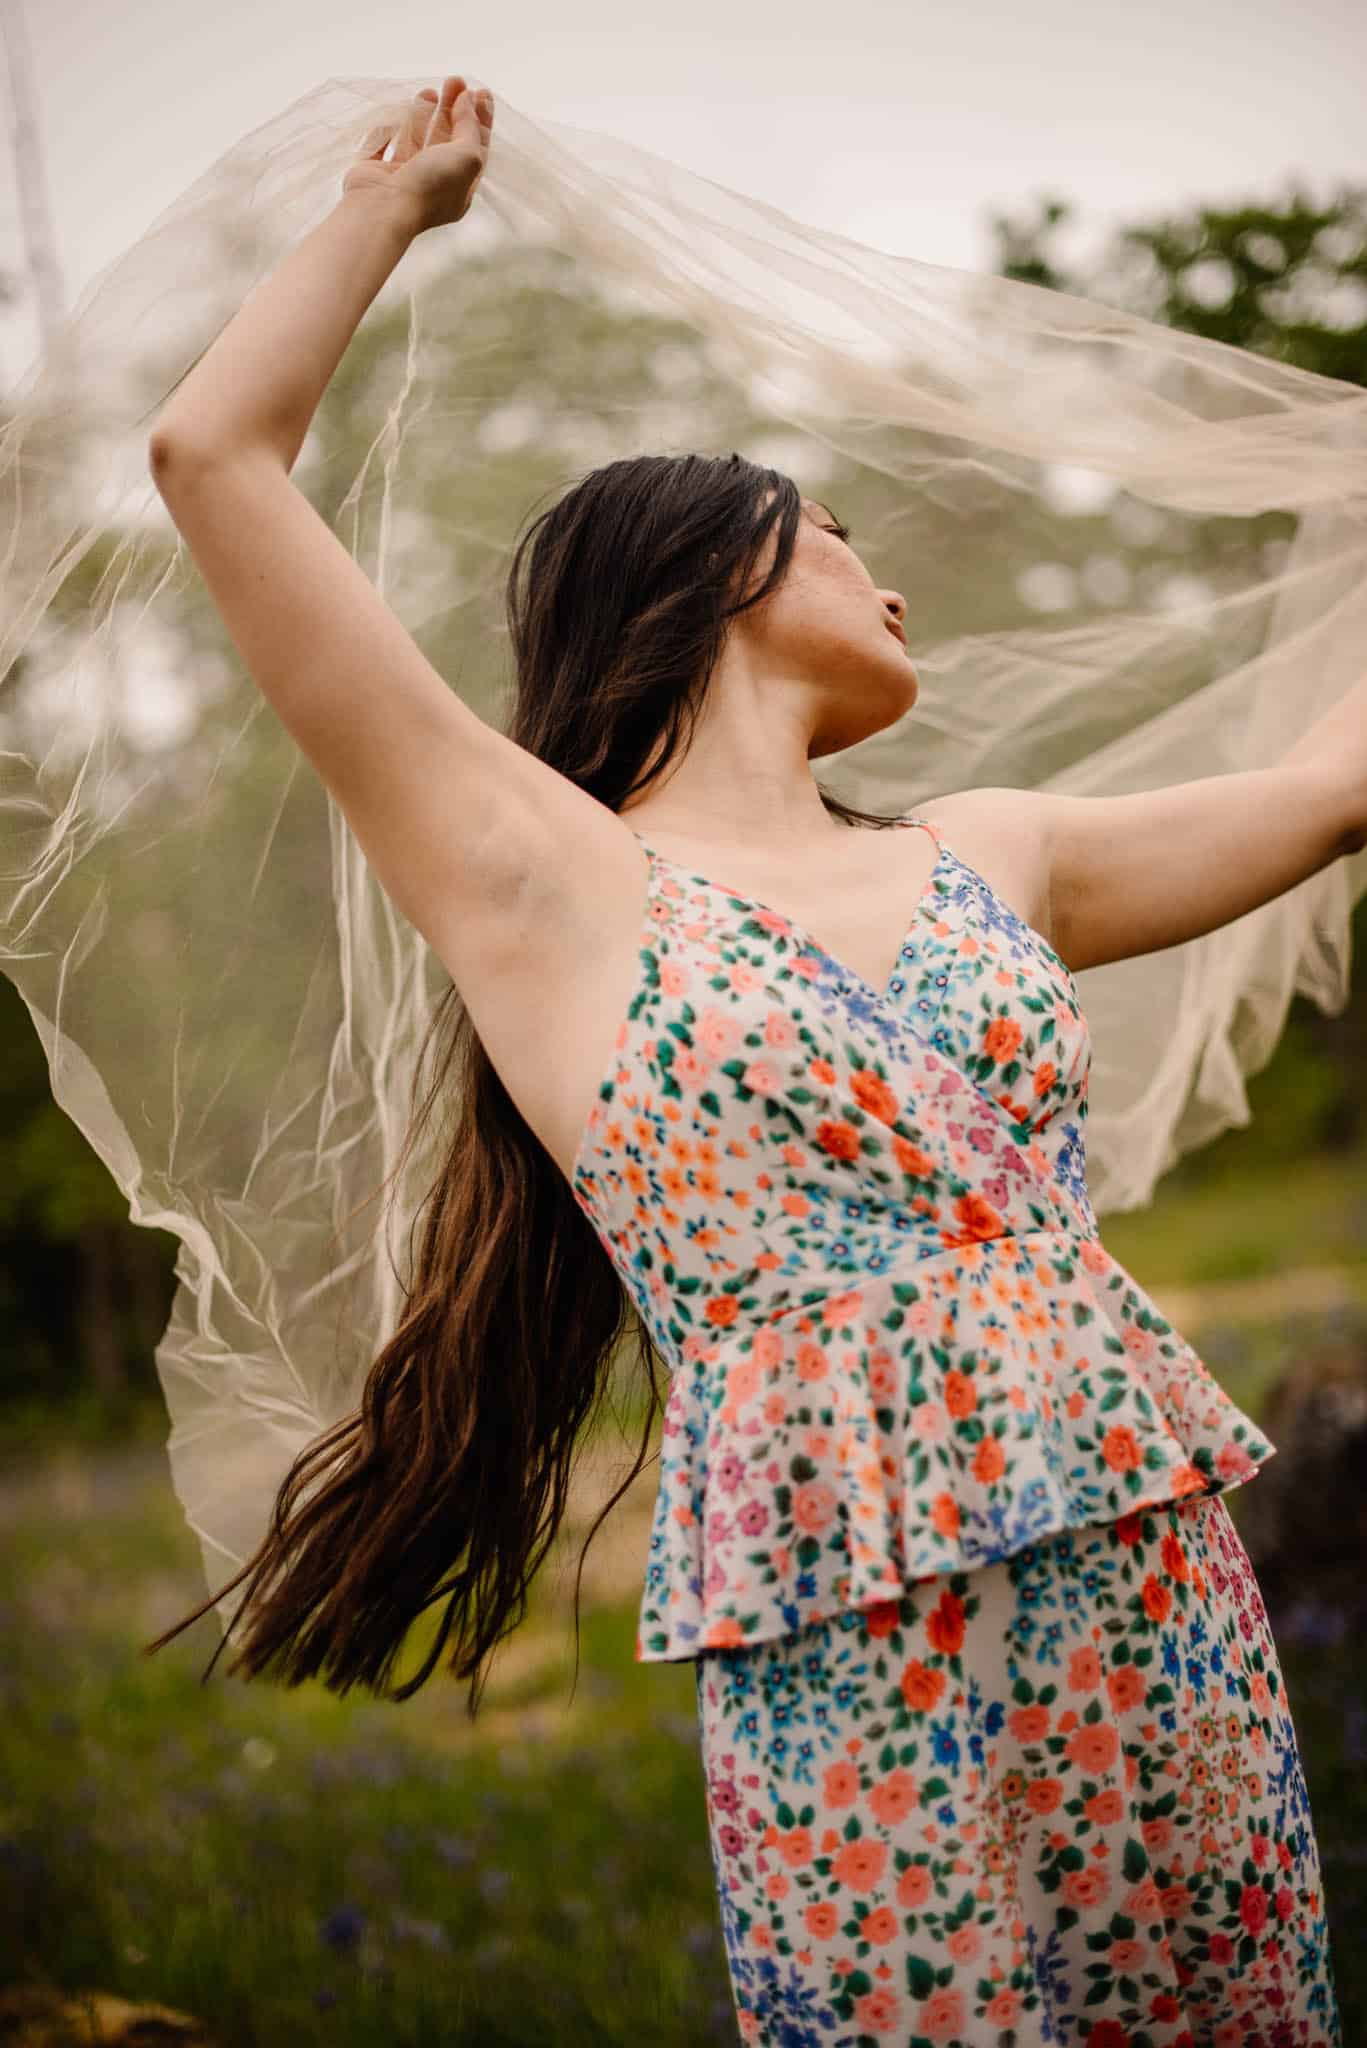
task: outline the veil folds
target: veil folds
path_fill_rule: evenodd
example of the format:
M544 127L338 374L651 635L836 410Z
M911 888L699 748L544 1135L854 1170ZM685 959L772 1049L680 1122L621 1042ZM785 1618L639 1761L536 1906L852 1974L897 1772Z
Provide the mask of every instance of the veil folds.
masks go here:
M882 253L804 224L616 139L526 117L501 98L489 161L470 216L415 243L367 316L319 410L293 475L440 670L483 717L500 724L510 679L502 589L517 531L532 508L598 462L645 450L742 449L836 506L877 582L903 590L921 697L899 725L819 767L822 782L862 807L911 811L939 793L1000 784L1108 795L1270 764L1358 679L1367 642L1367 392L1067 294ZM173 1480L216 1587L253 1553L295 1455L358 1402L365 1374L399 1312L406 1249L366 1201L395 1167L412 1106L417 1050L446 977L373 879L342 817L244 671L149 478L146 441L160 404L257 283L337 203L342 175L371 128L402 113L422 81L330 80L238 143L97 278L12 397L0 441L0 959L40 1031L55 1093L125 1191L133 1220L176 1233L178 1290L156 1359L170 1413ZM1078 976L1095 1047L1087 1141L1096 1210L1139 1206L1177 1158L1248 1116L1243 1080L1268 1060L1297 990L1333 1012L1346 1002L1350 915L1367 882L1362 854L1204 939ZM437 1164L419 1153L395 1185L391 1216L410 1217Z

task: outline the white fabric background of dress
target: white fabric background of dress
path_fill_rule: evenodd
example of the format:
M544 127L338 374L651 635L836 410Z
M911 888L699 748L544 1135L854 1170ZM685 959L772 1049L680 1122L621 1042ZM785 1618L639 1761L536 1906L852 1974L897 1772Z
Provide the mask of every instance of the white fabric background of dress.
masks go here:
M619 454L733 448L783 468L842 511L876 580L904 590L921 701L900 725L819 770L857 803L906 812L942 791L1003 783L1112 794L1270 762L1357 679L1367 638L1367 392L1056 292L880 253L801 223L614 139L530 119L500 98L491 159L470 217L413 247L367 317L321 408L294 475L455 688L498 723L509 678L501 589L520 521L585 469ZM52 350L15 392L0 442L0 958L43 1035L55 1091L127 1192L132 1217L180 1235L179 1288L157 1360L170 1410L172 1476L216 1587L254 1550L292 1457L357 1400L369 1362L394 1326L408 1220L435 1161L417 1158L387 1211L362 1207L396 1160L412 1101L415 1054L443 973L372 879L342 818L245 673L147 475L146 434L166 394L288 248L331 209L360 138L426 81L331 80L243 139L88 288ZM1243 1079L1271 1054L1293 991L1342 1007L1351 908L1367 883L1367 856L1356 856L1208 939L1078 977L1096 1045L1087 1141L1097 1211L1141 1204L1175 1158L1247 1115ZM1043 619L1020 592L1040 567L1071 580L1065 623Z

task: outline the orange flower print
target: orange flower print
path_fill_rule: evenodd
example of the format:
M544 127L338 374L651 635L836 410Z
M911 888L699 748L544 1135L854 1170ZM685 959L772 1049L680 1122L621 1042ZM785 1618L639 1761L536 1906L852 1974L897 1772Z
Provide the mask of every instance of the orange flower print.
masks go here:
M790 1868L797 1868L810 1861L813 1854L812 1836L808 1828L800 1826L780 1834L778 1845L779 1853Z
M1095 1774L1111 1769L1119 1752L1119 1734L1109 1722L1084 1723L1068 1739L1064 1753L1085 1772Z
M1173 1531L1169 1530L1163 1537L1161 1548L1161 1557L1163 1566L1170 1576L1180 1583L1186 1582L1189 1576L1186 1553L1179 1538Z
M1087 1645L1075 1651L1070 1658L1068 1670L1068 1684L1071 1690L1094 1691L1101 1682L1101 1666L1098 1652L1093 1646Z
M1120 1471L1137 1469L1141 1462L1141 1450L1134 1430L1127 1425L1115 1425L1106 1431L1101 1446L1103 1460L1111 1470Z
M1084 1804L1085 1815L1098 1827L1106 1827L1114 1825L1120 1820L1124 1811L1124 1803L1119 1788L1108 1787L1091 1796Z
M850 1082L850 1094L858 1105L877 1120L889 1125L896 1121L900 1107L896 1095L886 1082L866 1068L855 1071Z
M1066 1903L1080 1910L1088 1910L1101 1904L1109 1896L1110 1882L1104 1870L1093 1864L1082 1869L1065 1872L1062 1882L1062 1893Z
M1057 1067L1051 1062L1046 1061L1041 1063L1034 1077L1033 1091L1037 1098L1043 1098L1055 1085L1058 1075Z
M708 1322L716 1327L728 1327L734 1323L739 1312L739 1306L736 1296L727 1294L713 1297L706 1303L704 1313Z
M918 1794L917 1782L910 1772L902 1768L894 1768L887 1776L871 1788L868 1797L868 1807L880 1825L891 1828L897 1826L914 1807Z
M860 1922L860 1935L863 1940L876 1944L883 1944L895 1939L898 1932L898 1918L888 1906L881 1906L866 1914Z
M922 1863L911 1863L903 1870L898 1879L896 1890L897 1903L906 1910L914 1911L924 1904L932 1893L932 1876L926 1865Z
M1160 1583L1151 1572L1146 1578L1141 1589L1141 1596L1144 1609L1151 1620L1161 1623L1166 1620L1172 1604L1172 1595L1169 1589Z
M1001 1478L1006 1468L1006 1457L1000 1441L997 1437L984 1437L978 1445L971 1468L976 1479L983 1484L990 1484Z
M1058 1778L1044 1778L1030 1782L1026 1789L1024 1802L1035 1814L1044 1815L1054 1811L1060 1805L1063 1795L1063 1786Z
M889 1852L887 1843L863 1837L845 1843L832 1859L831 1875L836 1882L856 1892L872 1891L882 1879Z
M835 1933L840 1922L834 1904L828 1901L819 1901L808 1904L803 1917L807 1931L816 1939L828 1941Z
M1115 1668L1107 1674L1106 1687L1113 1708L1118 1712L1124 1712L1130 1708L1143 1703L1147 1692L1147 1683L1142 1673L1134 1664L1130 1663Z
M974 1192L959 1197L954 1201L953 1210L963 1228L964 1238L958 1241L987 1240L1004 1234L1005 1227L1001 1214L982 1196Z
M860 1133L852 1124L841 1120L827 1119L819 1123L814 1134L814 1142L833 1157L846 1161L853 1161L859 1157L860 1145Z
M977 1405L977 1394L972 1378L962 1371L951 1369L945 1376L944 1386L945 1404L950 1415L958 1420L972 1414Z
M832 1808L842 1808L853 1804L859 1795L860 1783L858 1770L848 1762L837 1762L828 1766L823 1775L823 1789L825 1804Z
M947 1588L942 1593L937 1607L927 1618L926 1629L927 1638L934 1650L946 1655L956 1655L962 1646L965 1633L965 1608L961 1599Z
M1017 1708L1008 1716L1007 1724L1015 1738L1023 1745L1040 1741L1049 1730L1050 1712L1046 1706L1036 1703Z
M905 1704L914 1712L927 1712L934 1708L945 1690L946 1683L945 1674L913 1658L903 1670L900 1687Z
M960 1525L959 1509L952 1495L942 1491L932 1503L931 1516L932 1525L939 1534L952 1540L958 1536Z
M891 1147L894 1159L904 1174L917 1179L931 1179L935 1172L934 1162L929 1154L900 1135L894 1134L891 1141Z
M1012 1059L1021 1045L1023 1034L1020 1024L1011 1018L999 1017L992 1020L983 1036L982 1049L985 1056L995 1062L1004 1064Z

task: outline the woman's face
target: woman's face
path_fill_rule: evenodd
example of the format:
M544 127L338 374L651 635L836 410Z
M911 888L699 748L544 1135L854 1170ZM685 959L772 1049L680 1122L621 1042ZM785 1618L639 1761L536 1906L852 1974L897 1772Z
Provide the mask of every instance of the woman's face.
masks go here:
M813 758L857 744L901 718L915 702L919 685L901 633L907 604L898 591L877 587L834 516L821 502L804 498L794 550L786 577L765 601L734 619L732 630L743 638L749 665L755 674L804 691L812 727L809 756ZM772 561L776 544L772 539L758 568L761 578Z

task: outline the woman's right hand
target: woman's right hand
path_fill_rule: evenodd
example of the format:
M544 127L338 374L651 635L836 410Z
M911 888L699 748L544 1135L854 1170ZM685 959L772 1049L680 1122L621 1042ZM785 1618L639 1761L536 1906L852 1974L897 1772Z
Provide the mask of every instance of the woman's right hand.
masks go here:
M380 190L407 212L415 233L461 219L467 210L487 159L494 112L494 96L486 88L471 94L460 74L444 79L440 94L426 88L415 97L404 122L373 129L343 179L342 192ZM383 156L392 141L394 148L388 162Z

